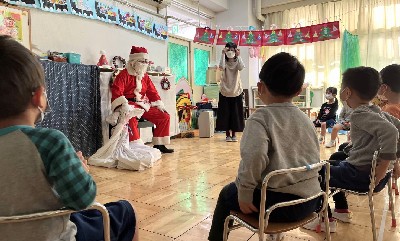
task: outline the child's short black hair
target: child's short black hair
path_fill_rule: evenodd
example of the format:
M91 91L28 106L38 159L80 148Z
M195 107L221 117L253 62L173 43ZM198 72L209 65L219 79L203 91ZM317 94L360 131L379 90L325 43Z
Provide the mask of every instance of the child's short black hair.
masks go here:
M382 69L380 73L381 74L382 84L386 84L391 90L392 91L396 93L400 93L400 65L396 64L391 64L393 65L389 65Z
M0 103L1 109L0 114L0 118L7 118L15 116L25 111L29 102L32 98L32 92L36 91L41 86L45 86L43 67L33 53L16 41L10 37L2 35L4 36L0 36L0 88L1 92L0 97Z
M303 85L305 76L305 70L303 65L299 62L297 58L290 54L285 52L280 53L276 54L267 60L264 64L260 72L259 76L260 80L264 82L270 92L274 95L280 96L291 97L295 96L301 89Z
M354 90L361 99L366 101L370 101L376 96L381 84L381 80L378 71L373 68L369 67L358 67L354 68L350 68L343 73L342 86L343 88L348 87L352 90Z
M333 87L328 87L326 90L326 92L328 92L334 95L337 95L337 88Z

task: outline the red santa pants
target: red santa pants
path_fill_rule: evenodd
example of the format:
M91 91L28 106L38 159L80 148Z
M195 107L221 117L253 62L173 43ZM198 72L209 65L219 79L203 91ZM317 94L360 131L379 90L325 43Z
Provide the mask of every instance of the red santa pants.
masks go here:
M153 139L152 141L154 145L163 145L170 144L169 129L170 131L170 117L168 113L160 111L157 107L150 107L149 111L146 112L141 116L145 119L151 122L156 126L153 132ZM133 141L140 138L140 133L138 129L138 118L134 117L130 119L129 124L130 129L129 136L129 141Z

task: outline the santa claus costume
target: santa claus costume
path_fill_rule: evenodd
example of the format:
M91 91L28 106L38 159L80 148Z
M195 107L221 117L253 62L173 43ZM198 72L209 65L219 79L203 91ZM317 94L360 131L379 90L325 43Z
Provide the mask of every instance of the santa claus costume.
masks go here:
M169 134L170 126L170 117L166 110L156 89L151 80L146 72L149 62L149 58L147 50L142 47L137 47L133 46L130 53L128 63L125 69L121 71L114 81L111 87L112 97L112 110L114 110L127 102L135 108L139 108L144 109L143 118L151 122L156 126L153 132L153 141L154 147L165 153L169 153L173 152L173 149L169 149L164 146L171 143ZM129 141L132 142L140 139L140 136L138 128L138 119L134 117L129 120L130 133L129 134Z

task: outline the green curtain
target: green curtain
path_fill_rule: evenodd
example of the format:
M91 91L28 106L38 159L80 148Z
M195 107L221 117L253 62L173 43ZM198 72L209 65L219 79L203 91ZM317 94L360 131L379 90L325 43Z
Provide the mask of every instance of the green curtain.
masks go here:
M342 40L341 61L341 74L349 68L361 66L360 48L359 41L359 37L356 35L351 34L351 33L346 30L345 30L343 34Z
M168 43L168 60L169 68L170 66L172 72L175 76L175 82L177 82L180 78L184 77L184 78L188 79L188 47L186 46L181 45L173 43Z
M202 86L206 85L206 73L208 68L210 55L210 52L205 50L195 48L194 51L194 75L195 85Z

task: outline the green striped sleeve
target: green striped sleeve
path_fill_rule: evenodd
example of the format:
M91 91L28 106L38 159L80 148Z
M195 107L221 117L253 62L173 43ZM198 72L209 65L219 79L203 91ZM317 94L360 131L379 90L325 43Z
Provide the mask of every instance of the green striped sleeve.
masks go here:
M65 206L74 210L84 209L93 203L96 195L96 185L92 178L83 168L80 160L71 144L65 135L61 132L57 130L42 128L23 128L22 130L32 141L36 146L42 158L49 180L53 187L53 188Z

